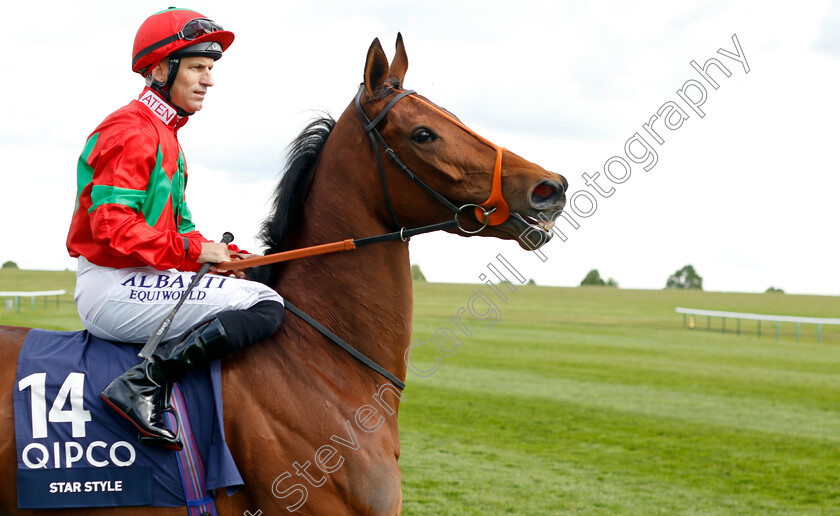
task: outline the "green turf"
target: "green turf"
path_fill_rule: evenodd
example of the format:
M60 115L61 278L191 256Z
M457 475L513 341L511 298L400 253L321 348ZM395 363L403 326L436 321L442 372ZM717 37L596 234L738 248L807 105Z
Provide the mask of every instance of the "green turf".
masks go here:
M816 344L816 328L803 326L799 344L793 326L783 327L780 342L775 341L775 328L767 327L759 340L755 323L742 323L740 337L731 319L722 335L720 319L712 319L712 332L705 331L705 318L698 319L699 330L684 330L682 317L673 311L675 306L760 313L840 317L840 297L664 291L638 291L603 288L554 288L520 287L503 303L496 299L501 319L493 328L481 328L484 323L464 315L461 320L473 336L460 334L450 319L483 286L418 284L415 289L415 338L427 342L413 353L419 368L430 369L437 355L443 362L431 377L410 376L400 417L405 514L840 514L840 334L835 327L823 327L822 344ZM445 326L460 336L463 343L453 356L441 356L431 342L434 332Z
M440 368L428 378L410 375L400 416L405 515L495 514L840 514L840 328L824 326L820 345L813 325L803 325L797 344L794 325L784 325L777 343L774 326L766 325L759 340L755 322L742 322L740 337L730 319L723 334L721 319L712 319L709 333L705 318L698 318L696 330L686 329L674 306L773 314L840 318L840 297L573 288L517 287L504 303L492 296L484 285L416 284L414 338L426 341L411 354L418 367L430 369L439 353L431 338L439 329L448 328L461 338L461 346L451 356L440 356ZM27 324L72 329L80 326L69 294L56 310L53 297L46 309L40 300L34 310L25 301L19 314L2 313L0 324ZM0 290L72 289L73 274L0 270ZM467 337L450 321L480 288L496 302L500 319L492 328L464 313L460 321L473 334Z
M15 302L10 298L0 298L0 324L5 325L36 327L57 330L74 330L83 328L73 301L73 294L75 283L75 271L33 271L4 268L0 270L0 291L47 291L64 289L67 293L59 297L57 304L55 295L45 298L36 298L33 305L30 298L20 298L19 312L7 310L7 301Z

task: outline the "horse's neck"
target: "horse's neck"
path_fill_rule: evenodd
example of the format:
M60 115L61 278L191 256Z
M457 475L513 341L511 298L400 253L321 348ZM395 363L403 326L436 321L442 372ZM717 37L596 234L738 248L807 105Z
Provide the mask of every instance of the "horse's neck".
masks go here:
M293 261L285 265L275 287L280 293L373 360L401 378L405 376L404 350L410 344L413 300L408 245L398 240L370 245L355 250ZM290 235L288 248L299 248L353 238L372 236L390 231L375 208L383 199L374 164L359 164L358 149L349 153L359 139L348 141L338 132L338 125L324 150L307 199L301 226Z

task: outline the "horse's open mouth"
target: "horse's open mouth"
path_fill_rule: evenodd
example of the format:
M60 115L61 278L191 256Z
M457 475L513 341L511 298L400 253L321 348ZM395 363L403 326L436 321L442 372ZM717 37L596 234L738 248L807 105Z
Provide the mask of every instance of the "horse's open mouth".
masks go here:
M546 220L538 219L529 215L516 212L512 212L509 220L514 227L518 234L517 237L521 247L531 250L540 247L549 241L553 235L552 231L554 223L552 220Z

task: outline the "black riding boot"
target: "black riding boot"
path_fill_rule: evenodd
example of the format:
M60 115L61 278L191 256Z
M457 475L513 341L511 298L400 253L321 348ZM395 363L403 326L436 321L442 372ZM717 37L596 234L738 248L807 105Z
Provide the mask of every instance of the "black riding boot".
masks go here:
M279 327L283 317L283 305L272 301L263 301L246 310L223 312L196 327L177 342L170 343L156 351L151 360L141 362L113 381L101 394L103 400L137 427L145 444L181 449L180 437L166 427L162 414L169 409L169 385L190 371L205 367L213 360L272 335Z
M168 384L180 378L190 370L205 366L214 358L222 356L229 350L230 342L218 318L214 318L195 328L182 339L166 346L155 352L151 360L141 362L116 379L101 392L101 397L113 408L137 427L141 435L141 440L148 443L180 450L182 446L178 435L168 429L162 415L168 408Z

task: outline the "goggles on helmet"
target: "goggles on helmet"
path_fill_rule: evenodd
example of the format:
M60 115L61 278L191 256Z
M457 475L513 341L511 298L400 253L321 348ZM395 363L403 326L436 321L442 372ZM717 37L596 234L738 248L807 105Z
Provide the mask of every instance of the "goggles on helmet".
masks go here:
M191 41L197 38L214 32L223 30L222 26L206 18L196 18L188 22L175 34L150 45L136 54L132 62L135 63L144 56L170 43L180 40Z
M218 31L223 30L222 26L206 18L198 18L190 21L176 34L171 37L171 41L175 41L177 39L183 39L189 41L201 36Z

